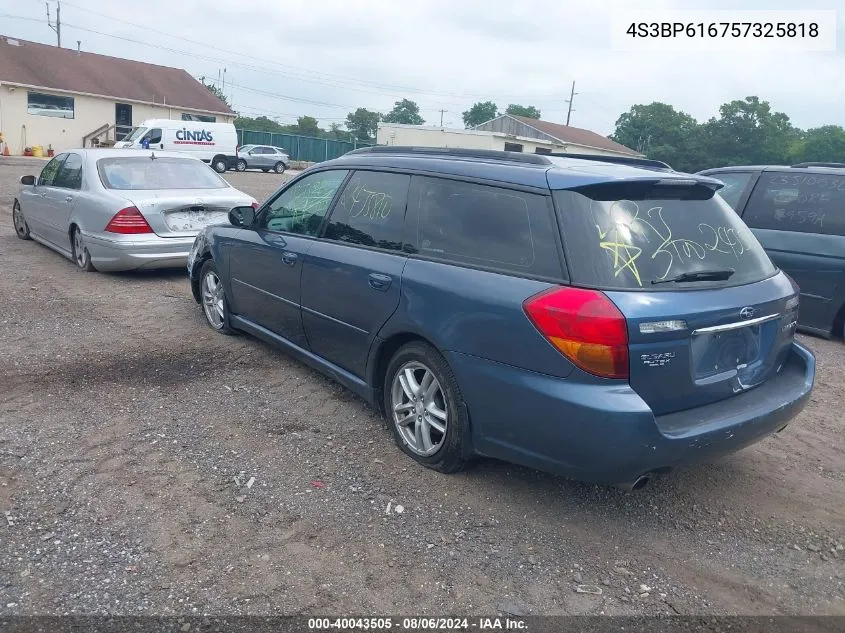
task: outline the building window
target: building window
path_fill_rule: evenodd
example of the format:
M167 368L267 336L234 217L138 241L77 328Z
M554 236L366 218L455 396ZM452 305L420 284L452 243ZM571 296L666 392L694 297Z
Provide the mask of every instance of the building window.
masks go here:
M504 147L504 151L519 152L523 151L523 144L518 144L505 142Z
M216 116L194 114L186 113L182 113L181 120L186 121L192 121L207 122L212 123L216 122Z
M60 118L74 119L74 98L70 97L52 95L29 91L28 96L27 113L33 115L48 116Z
M535 153L538 154L549 155L553 152L550 148L540 147L536 147L535 149Z

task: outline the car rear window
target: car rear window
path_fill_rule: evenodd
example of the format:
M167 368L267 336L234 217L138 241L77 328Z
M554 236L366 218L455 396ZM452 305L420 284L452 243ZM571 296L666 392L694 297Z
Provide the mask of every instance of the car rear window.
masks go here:
M704 186L663 187L648 183L611 183L555 192L572 283L601 288L663 290L736 286L761 280L774 274L776 269L750 230L723 199ZM727 270L733 272L727 280L668 282L682 275Z
M797 173L767 172L762 175L749 200L743 219L754 228L845 236L845 175L826 174L801 172Z
M412 229L419 254L438 259L527 276L558 278L562 275L559 252L554 236L554 219L548 197L498 187L430 177L418 177L416 181L417 225Z
M96 161L102 184L108 189L123 190L211 189L227 188L228 184L209 167L200 161L188 158L138 156L140 157L120 157L104 158Z

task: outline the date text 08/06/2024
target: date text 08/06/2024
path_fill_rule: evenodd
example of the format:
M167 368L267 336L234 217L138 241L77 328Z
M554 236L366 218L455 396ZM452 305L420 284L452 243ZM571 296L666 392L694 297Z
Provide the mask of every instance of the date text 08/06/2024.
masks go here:
M325 618L308 618L308 630L327 630L342 631L375 630L437 631L502 630L513 630L528 631L526 620L516 617L406 617L400 618L378 617L367 618L345 617Z

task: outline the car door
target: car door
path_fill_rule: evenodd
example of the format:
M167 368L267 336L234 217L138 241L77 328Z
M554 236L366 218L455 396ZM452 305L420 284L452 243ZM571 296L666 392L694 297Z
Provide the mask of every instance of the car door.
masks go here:
M244 229L229 247L229 276L231 281L232 311L237 314L303 348L307 347L300 310L300 285L303 260L320 230L325 217L348 174L348 170L324 170L299 178L266 203L260 211L254 229Z
M31 187L24 187L21 192L21 207L32 234L42 239L48 240L47 207L49 200L45 199L45 195L51 189L54 180L67 154L63 153L50 160L44 167L36 181L36 185Z
M402 174L372 171L356 171L345 186L326 224L323 235L306 254L303 268L301 298L303 325L310 349L315 353L359 377L364 377L369 350L375 336L399 305L402 273L407 257L403 252L403 235L410 176Z
M69 221L82 184L83 172L83 161L82 156L76 153L68 153L53 181L51 186L44 189L44 211L45 238L65 250L70 250Z
M773 262L793 278L800 288L799 322L802 327L825 333L830 332L837 314L845 302L845 175L820 171L815 172L804 169L769 170L762 174L749 199L742 217L754 233Z
M260 162L260 167L263 169L269 169L273 167L275 163L274 157L274 153L272 148L264 147L258 147L258 159Z

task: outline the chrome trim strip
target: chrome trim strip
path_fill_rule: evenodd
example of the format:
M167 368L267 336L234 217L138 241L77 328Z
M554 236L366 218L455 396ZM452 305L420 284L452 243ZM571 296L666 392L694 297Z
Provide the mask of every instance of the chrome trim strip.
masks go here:
M730 323L722 325L708 327L697 329L692 332L692 336L708 333L714 333L734 330L749 326L757 325L766 322L780 318L782 315L778 313L743 321Z

